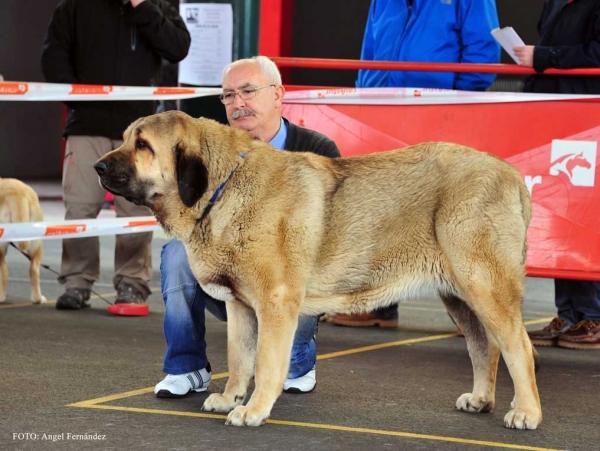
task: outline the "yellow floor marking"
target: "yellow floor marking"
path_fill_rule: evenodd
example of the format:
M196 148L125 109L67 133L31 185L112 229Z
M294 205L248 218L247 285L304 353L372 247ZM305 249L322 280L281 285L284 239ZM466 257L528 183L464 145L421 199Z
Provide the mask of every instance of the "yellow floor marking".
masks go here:
M407 438L430 440L444 442L449 442L512 449L535 451L562 451L558 449L535 447L524 445L485 441L452 437L413 433L362 428L357 428L335 425L278 420L269 419L266 423L287 426L311 428L345 432L349 432ZM218 414L166 410L130 407L122 407L103 405L90 405L85 407L97 409L167 415L226 420L227 416Z
M316 358L319 360L327 359L347 355L371 351L390 347L399 346L430 341L456 337L458 333L453 333L449 334L437 335L412 339L384 343L362 347L320 355Z
M541 318L541 319L525 321L524 324L525 326L543 323L548 323L555 317L550 317L548 318Z
M153 393L154 387L148 387L146 388L140 389L99 398L78 402L66 405L69 407L92 407L98 404L104 403L112 401L126 398L149 393ZM222 379L228 377L228 373L220 373L218 374L212 375L211 379L214 380Z
M327 354L319 355L316 360L322 360L347 355L365 352L391 347L411 344L454 337L457 337L456 333L447 334L424 337L413 339L397 341L341 351ZM116 400L153 392L154 387L148 387L142 389L131 391L94 399L69 404L70 407L87 407ZM212 380L216 380L228 377L228 373L220 373L212 376Z
M458 336L457 332L456 333L444 334L397 341L373 345L325 354L317 355L317 360L323 360L348 355L382 349L390 347L406 345L450 338ZM90 407L99 404L153 392L154 386L145 388L94 399L69 404L70 407ZM549 322L552 318L545 318L543 319L527 321L523 324L527 325L545 322ZM228 372L212 375L212 379L216 380L228 377Z
M4 304L0 305L0 309L7 309L21 307L29 306L33 305L37 305L39 304L34 304L30 301L28 302L23 302L12 304L13 303L8 304ZM56 302L54 301L49 301L52 302Z
M545 316L550 313L547 311L526 310L525 310L523 310L523 314L524 316L529 315L541 316Z
M452 437L418 434L406 432L390 431L362 428L355 428L336 425L297 422L281 420L269 419L267 423L271 424L348 432L371 434L438 441L477 445L509 449L517 449L535 451L560 451L554 449L496 442L492 442ZM157 414L225 420L228 416L210 413L188 412L143 408L112 406L104 404L108 402L153 392L154 387L146 388L70 404L66 406L73 407ZM386 348L456 337L457 333L450 333L384 343L320 355L316 359L321 360ZM527 325L550 321L552 317L524 322ZM228 373L221 373L211 376L215 380L228 377Z

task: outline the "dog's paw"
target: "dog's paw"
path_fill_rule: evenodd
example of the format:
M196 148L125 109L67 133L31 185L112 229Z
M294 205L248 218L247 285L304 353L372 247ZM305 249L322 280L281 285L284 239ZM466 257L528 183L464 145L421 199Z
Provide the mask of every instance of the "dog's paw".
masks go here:
M30 300L34 303L32 304L43 304L47 303L47 301L46 297L42 295L39 299L33 298Z
M486 400L482 397L477 397L470 393L465 393L458 398L455 405L456 410L474 413L486 413L490 411L494 406L494 402Z
M531 430L535 430L541 422L542 416L540 411L531 410L527 411L515 408L509 411L504 418L505 427L513 429L519 429L523 430L527 429Z
M224 394L211 394L206 400L203 405L202 410L208 412L227 413L243 402L244 397L234 397L233 399L229 397Z
M238 406L229 413L226 423L226 425L243 426L254 426L252 427L260 426L266 423L269 415L264 413L260 413L256 412L252 409L247 406Z

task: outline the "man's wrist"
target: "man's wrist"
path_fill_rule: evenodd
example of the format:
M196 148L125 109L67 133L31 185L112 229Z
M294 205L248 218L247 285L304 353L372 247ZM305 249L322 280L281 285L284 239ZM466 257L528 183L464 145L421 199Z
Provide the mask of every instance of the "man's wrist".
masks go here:
M147 0L130 0L131 4L133 8L137 7L137 6Z

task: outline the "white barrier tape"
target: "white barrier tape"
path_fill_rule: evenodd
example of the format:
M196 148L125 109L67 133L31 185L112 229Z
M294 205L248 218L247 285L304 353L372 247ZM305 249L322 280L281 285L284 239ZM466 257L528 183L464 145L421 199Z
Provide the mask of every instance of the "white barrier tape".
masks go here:
M328 89L292 91L286 92L284 103L341 104L404 105L494 103L566 100L600 99L598 95L580 95L461 91L429 88L332 88ZM166 87L133 87L121 86L39 83L17 82L0 82L0 101L84 101L113 100L167 100L186 99L221 94L222 88Z
M98 236L148 232L160 230L155 218L151 216L144 217L134 217L99 219L92 219L70 220L54 222L12 223L0 224L0 242L13 242L39 240L92 237Z
M222 88L166 87L134 87L122 86L40 83L16 82L0 82L0 101L78 101L133 100L170 100L194 98L211 95L217 95L222 92Z
M479 92L424 88L333 88L328 89L293 91L287 92L283 103L337 104L399 105L455 104L525 102L563 100L600 99L598 95L577 95L495 92Z

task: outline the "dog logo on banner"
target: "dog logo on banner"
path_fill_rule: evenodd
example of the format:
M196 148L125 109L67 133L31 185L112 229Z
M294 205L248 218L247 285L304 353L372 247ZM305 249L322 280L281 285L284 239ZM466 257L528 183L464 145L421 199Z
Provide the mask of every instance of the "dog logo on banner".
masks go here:
M566 175L569 179L573 186L593 187L595 180L596 159L597 151L597 142L593 141L553 140L551 148L551 166L549 172L550 176L558 176L562 174Z

